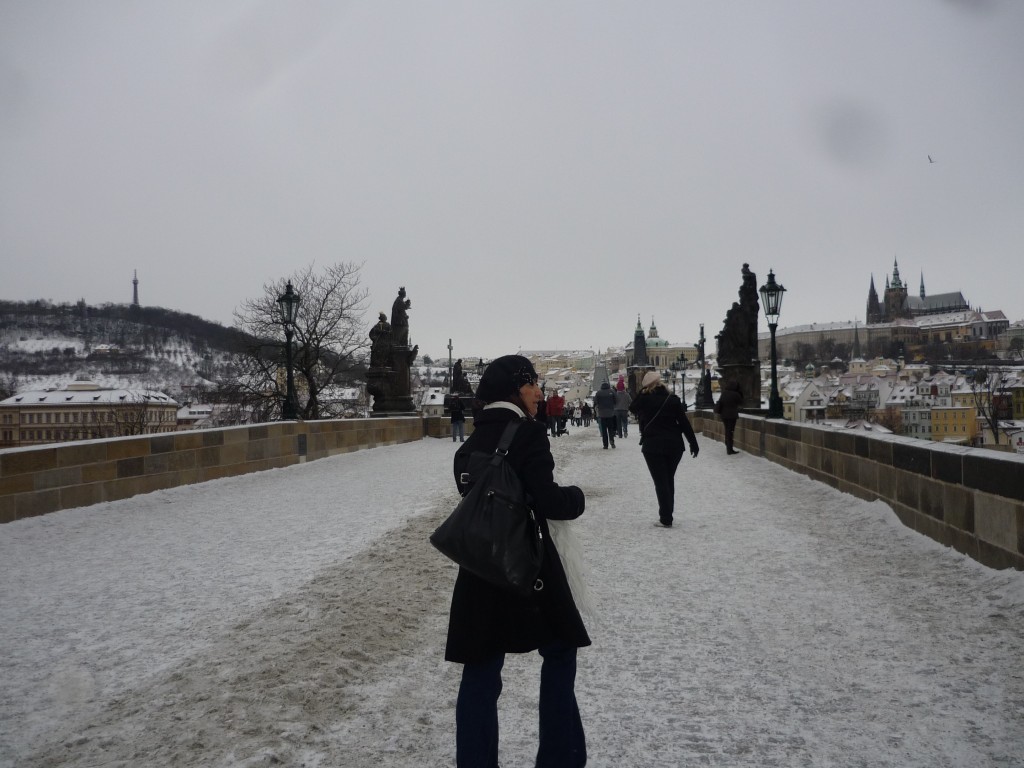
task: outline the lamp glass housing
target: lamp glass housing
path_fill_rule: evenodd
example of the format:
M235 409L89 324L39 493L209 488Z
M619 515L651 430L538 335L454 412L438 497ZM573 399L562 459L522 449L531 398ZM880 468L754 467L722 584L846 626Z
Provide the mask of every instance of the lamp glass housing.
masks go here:
M285 293L278 298L277 302L279 306L282 320L286 326L290 326L294 325L297 314L298 307L301 301L300 295L294 291L292 284L289 280L286 286Z
M777 324L780 313L783 296L786 289L781 285L776 283L774 273L770 270L766 284L759 289L766 318L769 324L773 325Z

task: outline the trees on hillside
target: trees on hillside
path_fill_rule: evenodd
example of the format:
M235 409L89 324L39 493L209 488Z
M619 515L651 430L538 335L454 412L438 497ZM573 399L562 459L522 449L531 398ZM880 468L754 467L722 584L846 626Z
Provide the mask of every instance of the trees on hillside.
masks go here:
M1009 349L1011 353L1011 358L1016 357L1024 360L1024 338L1017 336L1010 340L1009 345Z
M285 392L284 324L277 301L289 280L301 298L294 327L293 364L301 418L309 420L338 416L335 398L328 396L331 388L343 386L362 365L362 359L369 343L363 321L369 292L360 285L360 264L339 262L317 271L312 264L290 276L264 285L263 295L245 301L234 313L236 327L259 340L249 345L242 356L232 383L236 396L252 408L255 418L273 418L279 415Z
M977 412L991 431L994 439L998 444L999 436L999 419L1010 419L1012 415L1012 408L1010 398L1003 385L1003 376L998 368L992 369L985 367L979 367L969 378L971 390Z

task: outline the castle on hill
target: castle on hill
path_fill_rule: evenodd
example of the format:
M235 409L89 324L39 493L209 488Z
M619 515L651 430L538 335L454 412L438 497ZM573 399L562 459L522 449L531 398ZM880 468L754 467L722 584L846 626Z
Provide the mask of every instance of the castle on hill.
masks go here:
M895 259L891 282L887 275L883 297L880 301L872 275L867 301L866 320L867 325L891 323L899 319L911 319L923 316L970 310L971 308L961 292L944 293L931 296L926 295L923 274L921 275L919 293L915 296L909 295L908 286L901 280L898 264Z

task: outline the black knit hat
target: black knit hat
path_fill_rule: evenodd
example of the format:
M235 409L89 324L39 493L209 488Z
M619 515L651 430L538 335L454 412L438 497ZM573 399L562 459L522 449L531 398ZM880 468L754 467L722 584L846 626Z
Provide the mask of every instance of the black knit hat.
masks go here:
M518 355L507 355L495 359L489 363L478 385L475 396L479 400L485 403L489 403L507 399L518 392L519 388L525 384L537 382L538 376L533 365L528 358Z

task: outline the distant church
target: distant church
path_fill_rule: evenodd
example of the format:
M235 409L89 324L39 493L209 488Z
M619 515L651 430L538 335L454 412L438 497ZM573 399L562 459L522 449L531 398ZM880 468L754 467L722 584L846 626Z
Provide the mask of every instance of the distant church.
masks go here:
M866 321L868 325L892 322L899 319L912 319L920 316L967 310L971 309L961 292L946 293L930 296L926 295L923 272L921 277L919 295L909 296L907 286L900 278L898 264L894 259L894 266L891 282L887 275L884 295L880 302L872 274L867 303Z

